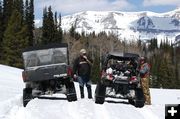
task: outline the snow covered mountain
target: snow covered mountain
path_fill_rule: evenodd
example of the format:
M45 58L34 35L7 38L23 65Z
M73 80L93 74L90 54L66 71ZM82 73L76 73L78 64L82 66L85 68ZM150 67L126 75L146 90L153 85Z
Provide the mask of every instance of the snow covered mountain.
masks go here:
M89 100L85 89L85 99L80 99L80 93L79 88L77 83L75 83L78 99L77 101L73 102L69 102L66 100L58 100L38 99L36 98L29 102L25 109L22 104L22 92L24 85L21 75L22 71L21 69L13 68L14 67L5 66L0 64L0 92L1 90L0 98L0 119L102 119L100 118L107 119L165 119L165 111L164 104L180 104L180 90L170 89L150 89L151 93L152 101L152 105L147 105L142 108L136 108L132 105L128 104L126 100L121 100L117 99L107 98L103 105L95 104L94 100ZM93 85L92 88L93 93L94 93L96 85ZM60 97L65 98L65 95L55 95Z
M132 40L133 39L148 39L153 38L164 39L168 38L174 41L175 37L179 34L180 34L180 8L179 8L172 11L165 13L156 13L147 11L137 12L127 12L109 11L103 12L105 11L88 11L77 13L75 14L62 17L62 29L66 31L68 31L71 27L73 24L76 28L76 31L81 32L89 33L95 31L95 33L100 33L98 32L104 31L108 33L112 33L117 34L119 38L124 39Z

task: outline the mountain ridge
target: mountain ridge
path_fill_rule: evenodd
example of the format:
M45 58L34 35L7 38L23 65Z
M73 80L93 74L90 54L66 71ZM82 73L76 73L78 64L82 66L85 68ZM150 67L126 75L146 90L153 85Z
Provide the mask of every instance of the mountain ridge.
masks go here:
M62 28L64 31L68 31L73 25L75 27L77 32L81 33L82 32L89 33L93 32L98 33L104 31L107 33L113 33L117 35L120 39L129 39L127 40L134 39L143 39L141 40L155 38L159 39L168 38L173 41L177 35L180 34L180 8L177 9L164 13L158 13L147 11L135 12L131 12L109 11L86 11L73 14L62 17Z

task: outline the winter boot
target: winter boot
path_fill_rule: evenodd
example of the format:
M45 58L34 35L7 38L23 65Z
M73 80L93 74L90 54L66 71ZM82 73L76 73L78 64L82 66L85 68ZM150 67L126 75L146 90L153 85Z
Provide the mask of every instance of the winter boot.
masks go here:
M89 87L87 87L88 94L88 98L91 99L92 99L92 93L91 86Z
M80 92L81 98L84 98L84 87L80 86Z

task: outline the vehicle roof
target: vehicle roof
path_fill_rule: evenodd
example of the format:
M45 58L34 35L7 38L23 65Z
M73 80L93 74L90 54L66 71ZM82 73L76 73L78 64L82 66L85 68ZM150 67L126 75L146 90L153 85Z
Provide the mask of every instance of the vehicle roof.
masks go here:
M68 46L68 44L66 43L60 43L56 44L50 44L44 45L38 46L40 45L29 47L23 50L23 52L33 51L36 50L40 50L52 48L59 48L63 47L67 48Z
M115 52L110 52L107 57L108 59L112 59L123 60L127 60L138 59L139 55L134 53L129 53Z

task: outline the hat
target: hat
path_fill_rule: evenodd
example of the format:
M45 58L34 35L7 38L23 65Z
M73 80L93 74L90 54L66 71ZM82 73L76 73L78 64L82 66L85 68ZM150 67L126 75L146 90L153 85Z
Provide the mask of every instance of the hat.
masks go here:
M141 56L143 57L140 57L140 60L145 60L145 57Z
M146 58L142 56L141 58L140 56L140 62L142 62L142 61L146 62Z
M85 49L81 49L80 52L81 54L85 54L86 52L86 50Z

